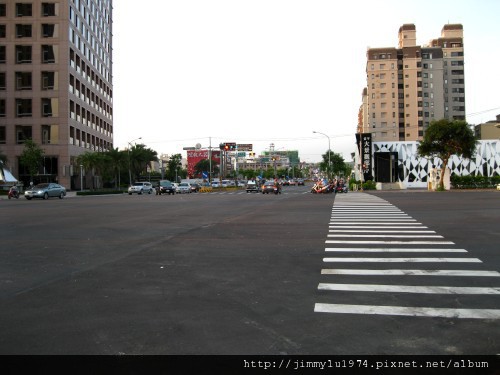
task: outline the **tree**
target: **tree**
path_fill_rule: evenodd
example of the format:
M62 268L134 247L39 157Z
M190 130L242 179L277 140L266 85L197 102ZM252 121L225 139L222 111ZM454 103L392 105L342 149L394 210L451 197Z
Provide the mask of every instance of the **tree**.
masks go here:
M330 175L327 177L344 175L347 168L346 164L342 155L329 150L324 154L322 156L323 160L320 164L320 170L325 171L325 172L329 171ZM330 168L328 168L328 163L330 160Z
M444 119L437 121L432 121L426 131L423 139L418 146L417 152L421 156L437 157L442 160L441 171L441 176L444 176L444 171L451 156L456 155L466 158L470 158L475 154L476 148L476 139L473 132L465 121L461 120L453 120ZM439 190L444 190L444 179L440 178Z
M30 182L33 183L33 176L37 174L40 166L43 160L44 150L37 145L33 140L27 139L24 143L24 148L20 156L20 163L27 168L30 178Z
M170 180L174 181L178 175L181 169L181 165L182 155L180 154L172 154L170 158L167 163L168 171L168 175Z
M145 172L147 167L151 161L158 161L157 152L149 148L146 148L144 144L135 144L129 151L130 163L130 167L134 178L140 175Z
M120 172L125 169L126 171L127 153L123 151L119 151L118 147L110 150L106 152L106 157L110 164L109 168L113 177L116 188L120 183Z

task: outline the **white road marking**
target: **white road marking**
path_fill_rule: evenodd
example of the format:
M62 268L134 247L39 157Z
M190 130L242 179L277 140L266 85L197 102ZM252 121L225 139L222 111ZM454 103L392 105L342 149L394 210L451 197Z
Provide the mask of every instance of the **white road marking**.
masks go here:
M429 253L438 252L461 253L465 253L468 251L464 249L452 249L446 248L448 249L430 248L368 248L325 248L325 251L330 252L374 252L378 253L379 252L392 252L396 253L403 252Z
M332 257L327 258L323 258L323 262L350 262L357 263L366 262L375 263L390 262L394 263L421 262L431 262L448 263L446 262L455 263L482 263L482 261L476 258L417 258L413 257L413 258L408 257L400 258L366 258Z
M384 241L370 240L366 241L360 240L326 240L325 243L350 244L386 244L403 245L401 244L410 245L436 245L455 244L450 241Z
M495 271L467 270L423 270L389 269L374 270L372 269L323 269L320 274L335 275L354 275L377 276L383 276L387 275L396 276L402 275L403 276L459 276L472 277L470 276L479 277L500 277L500 273Z
M461 309L439 308L417 307L387 306L359 305L335 304L330 304L316 303L314 312L336 313L359 314L392 315L403 316L426 317L462 318L477 319L500 319L500 310L492 309Z
M352 238L350 237L359 238L443 238L443 236L439 235L403 235L389 234L385 235L371 234L367 235L355 234L356 235L350 234L328 234L327 237L332 238L339 237Z
M318 290L346 291L355 292L377 292L400 293L434 294L475 294L500 295L500 288L476 287L461 287L439 286L418 286L396 285L363 284L349 284L327 283L319 283Z
M357 230L337 229L333 229L329 230L329 232L334 233L417 233L415 234L424 233L436 233L435 231L429 230L387 230L384 228L380 229L382 230L368 230L362 229L364 230L355 229Z

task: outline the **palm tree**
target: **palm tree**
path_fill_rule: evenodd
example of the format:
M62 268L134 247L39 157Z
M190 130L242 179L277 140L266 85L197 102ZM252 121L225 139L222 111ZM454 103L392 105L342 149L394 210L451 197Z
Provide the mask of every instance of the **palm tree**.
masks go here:
M130 163L130 167L134 178L146 171L147 167L151 161L158 161L157 152L149 148L146 148L144 144L135 144L129 151Z
M115 184L115 188L116 187L120 186L120 172L122 169L126 171L127 153L123 151L118 151L120 149L116 148L110 150L105 154L108 162L107 164L112 173Z

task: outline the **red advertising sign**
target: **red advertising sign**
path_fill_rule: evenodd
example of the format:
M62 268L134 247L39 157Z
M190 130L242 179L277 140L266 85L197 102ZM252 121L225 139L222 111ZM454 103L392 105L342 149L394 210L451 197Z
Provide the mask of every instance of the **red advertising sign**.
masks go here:
M197 150L191 150L187 151L187 172L189 178L193 178L200 177L194 175L194 168L199 161L204 160L209 160L209 150L205 149L199 149ZM220 164L220 150L212 150L212 160L214 164Z

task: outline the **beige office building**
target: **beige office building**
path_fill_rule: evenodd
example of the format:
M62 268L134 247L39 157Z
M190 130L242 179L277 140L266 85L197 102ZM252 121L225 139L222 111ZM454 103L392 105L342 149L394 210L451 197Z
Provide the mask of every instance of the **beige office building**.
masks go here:
M463 26L458 24L448 24L443 27L441 37L430 41L427 46L416 46L416 25L406 24L399 28L399 42L397 48L368 48L367 53L367 86L363 91L358 120L358 132L371 133L374 142L386 141L390 142L421 140L426 129L432 121L444 118L465 120L465 94L464 71Z
M79 188L80 169L75 160L77 156L87 151L103 151L111 149L113 144L112 30L112 0L53 0L49 1L29 0L0 0L0 150L8 159L7 166L20 181L29 182L29 174L19 162L19 155L23 152L25 140L31 139L45 151L44 161L34 182L56 181L71 189Z

